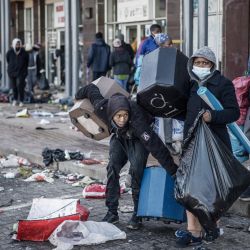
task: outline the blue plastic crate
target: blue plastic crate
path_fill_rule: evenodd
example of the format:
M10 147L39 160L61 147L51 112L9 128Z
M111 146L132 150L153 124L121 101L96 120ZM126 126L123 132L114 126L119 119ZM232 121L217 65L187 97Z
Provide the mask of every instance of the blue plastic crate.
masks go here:
M147 167L144 171L141 187L139 199L138 210L137 215L142 217L151 218L160 218L180 223L186 221L186 217L185 208L176 201L174 197L174 181L172 177L167 173L165 169L159 166L153 166L151 167Z

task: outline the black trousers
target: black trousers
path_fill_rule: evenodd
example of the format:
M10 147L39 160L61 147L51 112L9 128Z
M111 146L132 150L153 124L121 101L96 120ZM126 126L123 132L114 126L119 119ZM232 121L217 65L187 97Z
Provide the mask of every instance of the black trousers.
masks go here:
M93 81L101 77L102 76L106 76L107 72L97 72L93 71Z
M18 101L18 96L21 103L22 102L24 101L24 94L25 84L26 86L25 78L21 77L18 77L14 78L10 78L11 84L11 86L13 90L13 94L14 100Z
M132 192L132 196L134 204L134 211L135 215L137 212L139 197L139 193L144 169L146 165L149 153L138 139L131 139L117 138L116 135L113 135L110 141L109 159L109 163L107 167L107 178L106 201L106 205L109 211L117 215L117 211L119 202L118 202L120 195L119 174L124 165L129 161L130 163L130 172L132 179L131 184Z

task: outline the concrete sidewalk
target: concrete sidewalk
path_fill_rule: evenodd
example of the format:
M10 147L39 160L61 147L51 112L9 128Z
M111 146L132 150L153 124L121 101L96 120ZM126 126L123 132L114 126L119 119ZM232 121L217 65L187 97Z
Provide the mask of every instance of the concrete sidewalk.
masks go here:
M1 137L0 150L0 154L7 155L11 153L27 158L32 162L43 165L42 151L46 147L53 149L60 148L74 151L78 150L88 155L91 151L91 158L107 161L108 159L108 148L109 138L99 142L87 138L80 132L78 132L70 128L72 125L68 116L65 117L55 116L51 118L49 117L39 117L35 118L31 117L27 118L15 118L16 112L22 110L18 107L13 107L8 104L0 104L0 131ZM74 161L67 161L63 162L57 162L54 166L66 172L77 172L84 175L88 175L95 178L102 179L106 177L106 172L105 165L94 165L81 167L74 165ZM27 105L29 111L42 110L47 112L58 113L60 110L58 105L41 104L40 106L29 104L31 105ZM50 124L44 126L38 123L43 119L50 121ZM37 130L36 127L40 127L52 130Z

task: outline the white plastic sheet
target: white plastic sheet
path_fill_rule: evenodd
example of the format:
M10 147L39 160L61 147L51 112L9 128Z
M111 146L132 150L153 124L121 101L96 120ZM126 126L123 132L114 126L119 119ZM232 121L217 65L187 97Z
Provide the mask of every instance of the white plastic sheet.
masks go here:
M84 222L80 221L76 221L68 220L60 224L57 228L51 235L48 240L55 246L56 246L55 250L72 250L74 245L91 245L104 243L109 240L126 239L126 233L122 231L112 224L106 222L102 222L86 221Z

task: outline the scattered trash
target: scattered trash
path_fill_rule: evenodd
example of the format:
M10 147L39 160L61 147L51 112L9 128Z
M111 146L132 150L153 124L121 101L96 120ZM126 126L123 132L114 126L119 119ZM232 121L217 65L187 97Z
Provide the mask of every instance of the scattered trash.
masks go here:
M49 166L54 161L58 162L59 161L65 161L70 159L71 160L82 160L85 158L83 154L79 152L70 152L66 150L57 149L53 150L48 148L45 148L42 153L43 159L43 163L44 161L45 166Z
M0 187L0 192L5 190L4 187Z
M106 196L106 185L98 183L94 183L94 184L87 185L83 190L83 198L105 198ZM124 190L121 186L120 190L120 194L124 193Z
M48 117L53 118L54 116L52 113L40 110L36 110L34 111L30 111L31 116L34 117Z
M18 175L18 173L14 172L9 172L5 174L4 173L4 177L7 179L13 179L17 177Z
M55 249L61 249L68 250L73 249L73 245L94 245L104 243L111 240L126 239L126 233L118 228L114 225L110 223L104 222L84 221L86 222L78 221L64 221L52 234L49 238L50 243L58 247Z
M13 239L18 240L44 241L48 239L51 234L63 221L68 220L87 220L89 215L89 210L85 206L81 205L79 199L55 199L37 198L39 199L34 199L27 219L25 220L19 220L16 234L13 235Z
M45 119L41 119L41 122L40 120L39 124L44 125L50 124L50 121Z
M91 184L96 183L102 184L102 182L91 178L89 176L85 176L83 179L72 184L72 186L79 186L84 187Z
M30 166L31 163L26 159L21 157L18 157L18 161L19 165L26 166Z
M0 167L9 168L16 168L20 166L21 165L29 166L31 164L27 159L11 154L9 155L5 158L1 158L0 161Z
M34 128L37 130L53 130L58 129L60 128L52 127L48 128L46 127L47 128L39 127Z
M53 183L54 181L54 179L48 176L44 173L37 173L30 176L30 177L24 180L24 181L29 182L34 182L32 181L41 182L45 181L49 183Z
M16 113L16 117L22 118L26 118L30 117L30 115L27 108L24 109Z
M130 213L134 212L134 207L133 206L125 205L126 206L122 206L118 209L123 213Z
M19 166L18 159L20 159L16 156L11 154L6 157L8 158L1 158L0 161L0 166L6 168L17 168Z
M54 114L56 116L64 117L68 117L69 115L69 113L67 112L62 111Z
M105 198L106 194L105 196L106 190L106 185L100 184L89 184L91 185L87 185L83 190L83 198Z

